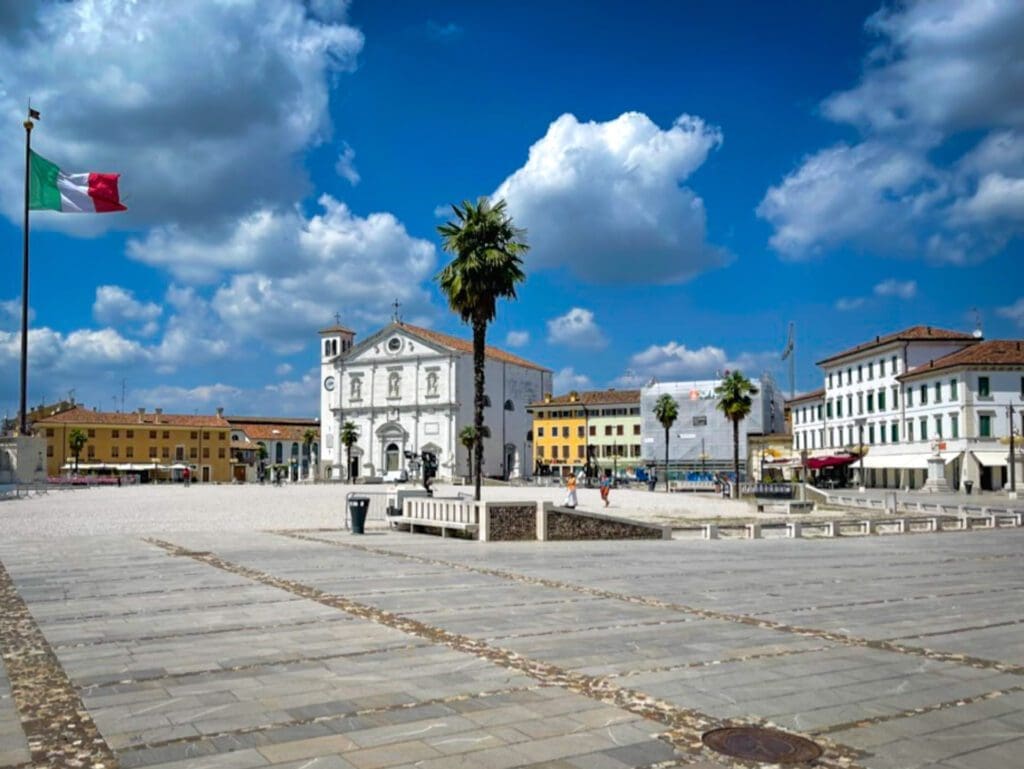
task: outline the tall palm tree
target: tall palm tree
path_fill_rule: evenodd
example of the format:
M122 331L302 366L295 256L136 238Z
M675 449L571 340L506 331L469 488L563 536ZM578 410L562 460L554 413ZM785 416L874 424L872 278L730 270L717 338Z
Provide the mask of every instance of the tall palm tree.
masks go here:
M663 427L665 432L665 486L667 492L669 489L669 479L668 475L669 455L669 431L678 417L678 405L671 395L665 393L660 396L657 401L654 408L654 414Z
M350 421L345 421L341 428L339 436L340 443L346 448L346 481L352 481L351 462L351 456L352 446L358 442L359 436L358 430L354 423Z
M525 281L521 258L529 248L524 241L525 231L515 227L506 210L506 204L503 200L493 204L484 196L476 204L468 201L451 206L456 218L438 227L445 251L454 255L453 260L436 276L440 287L447 298L450 308L472 327L475 395L474 400L474 425L480 438L484 437L485 357L487 325L495 318L498 298L516 299L516 285ZM474 444L475 500L480 500L483 439Z
M308 476L312 469L312 453L311 449L312 445L317 439L317 432L311 428L304 431L302 438L303 451L308 460L307 475Z
M475 477L473 471L473 451L477 441L477 431L475 427L471 425L467 425L459 432L459 439L462 445L467 449L468 471L469 477Z
M82 430L78 428L73 428L69 434L69 447L75 459L75 473L77 474L79 467L79 459L81 451L87 443L88 439L87 434Z
M733 460L735 481L732 487L732 498L739 498L739 424L752 410L752 395L758 394L759 389L738 370L727 374L715 389L715 393L718 397L717 408L733 423Z

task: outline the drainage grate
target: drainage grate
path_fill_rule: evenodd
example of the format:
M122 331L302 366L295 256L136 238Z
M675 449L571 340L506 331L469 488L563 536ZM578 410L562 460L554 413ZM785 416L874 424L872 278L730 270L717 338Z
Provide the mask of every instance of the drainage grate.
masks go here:
M768 763L791 764L807 763L820 757L822 753L821 747L808 739L778 730L756 727L729 727L709 731L702 736L703 743L708 747L718 752L732 757Z

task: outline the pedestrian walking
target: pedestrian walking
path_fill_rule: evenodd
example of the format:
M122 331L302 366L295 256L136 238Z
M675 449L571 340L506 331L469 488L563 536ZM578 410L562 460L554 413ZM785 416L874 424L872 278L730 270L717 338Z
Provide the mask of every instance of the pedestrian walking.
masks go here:
M600 495L605 507L609 507L609 499L612 480L609 472L607 470L604 476L601 480L600 485Z
M572 509L576 507L578 503L577 494L577 481L575 475L569 475L566 482L567 492L563 506Z
M649 491L653 492L655 490L657 482L657 476L656 471L652 468L649 475L648 480L648 487Z
M186 487L190 486L190 469L187 467L185 467L182 472L182 477L184 486Z

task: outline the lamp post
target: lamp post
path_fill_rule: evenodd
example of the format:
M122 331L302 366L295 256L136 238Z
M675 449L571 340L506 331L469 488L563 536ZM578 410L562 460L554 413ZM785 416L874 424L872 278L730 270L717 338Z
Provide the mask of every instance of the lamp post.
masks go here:
M806 501L806 481L808 450L805 448L800 451L801 465L800 501Z
M864 455L863 432L867 418L861 417L856 420L858 431L858 442L859 464L859 491L863 493L866 489L863 461Z
M613 473L612 477L614 482L617 477L617 442L613 440Z

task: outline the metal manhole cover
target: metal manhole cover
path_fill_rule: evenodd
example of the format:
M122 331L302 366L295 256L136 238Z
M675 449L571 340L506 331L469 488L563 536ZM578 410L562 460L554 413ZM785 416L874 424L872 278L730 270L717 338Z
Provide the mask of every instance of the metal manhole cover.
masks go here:
M703 743L708 747L723 754L738 758L769 763L794 764L811 762L821 756L822 748L814 742L802 737L777 730L758 727L728 727L709 731L702 736Z

